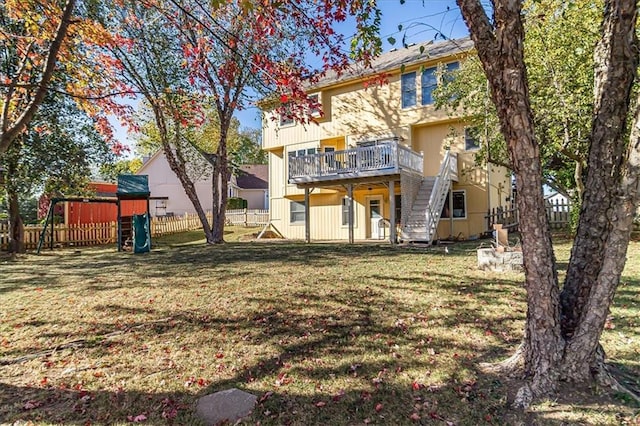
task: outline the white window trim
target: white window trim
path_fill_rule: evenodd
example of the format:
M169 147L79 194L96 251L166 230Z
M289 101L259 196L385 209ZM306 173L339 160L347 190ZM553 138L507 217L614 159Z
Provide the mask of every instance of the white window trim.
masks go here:
M292 127L296 125L295 120L291 119L290 118L291 122L282 123L284 122L282 121L286 119L285 118L281 113L280 115L279 124L279 128L283 128Z
M467 140L470 139L474 139L468 137L468 133L474 128L471 127L465 127L464 130L464 150L467 152L473 152L478 151L481 147L481 141L477 139L475 139L477 143L477 147L468 148L467 145Z
M300 221L292 221L292 213L293 215L292 207L294 204L301 204L304 206L304 210L302 212L305 213L305 218L306 214L306 211L307 207L304 201L297 201L291 200L289 204L289 224L293 226L303 226L305 225L305 221L304 219ZM296 212L296 213L300 213L300 212Z
M442 83L442 75L438 75L437 71L441 67L445 68L450 64L457 62L459 65L459 61L451 61L449 62L439 63L422 68L422 71L418 70L402 72L400 75L400 105L403 110L409 110L413 108L422 108L428 106L433 106L434 102L426 104L422 104L422 76L424 72L429 69L436 69L437 81L436 88ZM404 107L402 102L403 98L402 76L415 73L415 105Z
M464 203L464 209L465 215L462 217L449 217L441 216L439 221L448 221L452 219L455 221L468 220L468 205L466 193L466 189L457 189L450 192L451 196L456 193L463 193ZM442 207L449 207L449 195L445 201L447 203ZM453 210L449 213L453 216Z
M319 118L323 117L324 111L321 92L317 92L319 93L314 93L309 95L309 99L310 98L316 97L316 102L320 104L320 107L317 109L312 109L310 112L311 117L318 118Z
M340 208L341 228L346 229L348 229L349 225L347 220L347 223L342 223L343 205L344 204L342 204L344 200L348 200L350 198L347 196L345 196L341 198ZM353 227L356 228L357 226L357 204L354 198L353 203Z
M414 70L415 71L411 71L405 72L400 74L400 105L403 110L407 110L421 106L418 101L418 97L419 89L420 85L418 79L418 72ZM414 105L404 106L403 100L405 91L403 89L403 76L413 74L414 74L414 84L413 88L414 94Z

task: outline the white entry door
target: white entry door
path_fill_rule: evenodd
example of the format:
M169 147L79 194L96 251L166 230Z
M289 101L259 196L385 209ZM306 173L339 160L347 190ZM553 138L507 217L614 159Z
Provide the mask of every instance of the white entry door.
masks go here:
M382 196L379 197L373 197L369 198L368 203L368 209L369 235L371 239L380 239L380 233L379 222L382 217Z

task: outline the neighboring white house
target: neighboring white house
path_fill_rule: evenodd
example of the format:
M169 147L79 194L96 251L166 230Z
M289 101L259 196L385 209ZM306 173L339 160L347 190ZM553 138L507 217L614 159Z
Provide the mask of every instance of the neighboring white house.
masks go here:
M545 194L545 199L549 204L556 205L569 205L570 201L568 197L560 192L555 191L547 194Z
M144 162L137 174L149 176L149 186L152 198L150 208L152 216L181 215L188 213L196 213L193 205L187 196L178 178L171 169L162 151L158 151ZM238 197L247 200L249 209L268 209L268 165L245 165L240 167L237 177L232 175L228 187L229 197ZM211 172L210 168L200 173L201 177L194 180L195 188L204 211L210 211L212 207L212 189Z

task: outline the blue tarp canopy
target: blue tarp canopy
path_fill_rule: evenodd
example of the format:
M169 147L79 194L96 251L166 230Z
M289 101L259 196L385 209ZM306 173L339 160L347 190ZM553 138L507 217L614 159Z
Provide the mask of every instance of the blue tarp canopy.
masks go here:
M148 181L148 175L118 175L118 182L116 194L118 198L146 198L150 196Z

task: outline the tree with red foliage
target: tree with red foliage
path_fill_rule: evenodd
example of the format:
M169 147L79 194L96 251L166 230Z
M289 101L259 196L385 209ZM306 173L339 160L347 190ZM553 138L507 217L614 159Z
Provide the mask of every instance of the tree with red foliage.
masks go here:
M105 135L116 153L123 147L111 139L112 133L106 117L124 108L113 101L112 91L119 85L103 73L95 53L108 39L107 32L91 17L99 0L6 0L0 5L1 37L3 48L2 62L0 66L0 95L2 99L0 106L0 154L5 153L16 138L24 132L48 93L54 91L74 97L79 106L92 116L97 126Z

